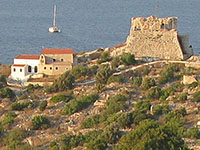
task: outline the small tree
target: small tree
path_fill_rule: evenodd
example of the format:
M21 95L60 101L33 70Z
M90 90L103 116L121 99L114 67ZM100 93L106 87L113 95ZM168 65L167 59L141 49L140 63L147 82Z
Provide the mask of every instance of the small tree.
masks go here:
M106 84L108 79L112 74L112 73L111 69L109 65L105 64L106 65L101 65L99 70L96 75L96 86L98 91L101 91Z
M122 64L126 65L126 66L130 65L134 65L136 63L135 56L133 54L129 53L123 53L121 56L121 60Z
M72 72L68 71L66 72L59 77L59 78L55 80L52 86L48 89L46 90L49 92L54 92L68 90L73 88L73 84L75 81L75 77L70 73Z
M72 76L76 77L75 78L75 79L79 79L80 77L89 75L90 71L88 67L88 66L81 64L74 66L72 70L71 71Z
M33 129L37 130L40 129L45 129L49 127L50 125L50 121L45 117L41 115L37 116L35 116L32 120Z

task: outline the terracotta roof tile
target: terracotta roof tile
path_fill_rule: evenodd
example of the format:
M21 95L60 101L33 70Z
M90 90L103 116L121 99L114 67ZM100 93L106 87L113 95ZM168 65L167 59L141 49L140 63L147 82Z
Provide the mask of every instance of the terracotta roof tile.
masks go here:
M26 65L24 64L14 64L11 66L16 67L24 67Z
M73 49L53 49L46 48L42 49L42 54L73 54Z
M25 54L21 54L19 55L14 59L32 59L39 60L40 56L41 55L33 55Z

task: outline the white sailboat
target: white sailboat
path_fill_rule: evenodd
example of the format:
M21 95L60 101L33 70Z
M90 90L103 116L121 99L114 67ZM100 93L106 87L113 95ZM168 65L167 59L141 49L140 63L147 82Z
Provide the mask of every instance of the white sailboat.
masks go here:
M54 5L53 14L53 26L48 29L50 33L51 31L51 33L58 32L62 32L60 30L56 25L56 5Z

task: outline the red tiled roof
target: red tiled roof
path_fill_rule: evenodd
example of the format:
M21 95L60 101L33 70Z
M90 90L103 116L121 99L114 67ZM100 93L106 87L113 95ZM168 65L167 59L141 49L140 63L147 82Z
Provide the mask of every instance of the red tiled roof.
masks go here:
M32 59L39 60L40 56L41 55L33 55L25 54L21 54L19 55L14 59Z
M24 64L14 64L11 66L18 67L24 67L26 65Z
M73 54L73 49L53 49L46 48L42 49L42 54Z

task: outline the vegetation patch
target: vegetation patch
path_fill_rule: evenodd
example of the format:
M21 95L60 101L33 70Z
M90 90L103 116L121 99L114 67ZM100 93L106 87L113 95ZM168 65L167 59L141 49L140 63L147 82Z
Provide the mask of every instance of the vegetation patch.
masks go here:
M82 110L86 108L90 105L94 103L99 97L99 95L95 94L90 94L92 95L84 96L80 97L79 99L75 99L71 100L68 104L65 105L61 112L61 114L68 115L70 115L74 113Z

